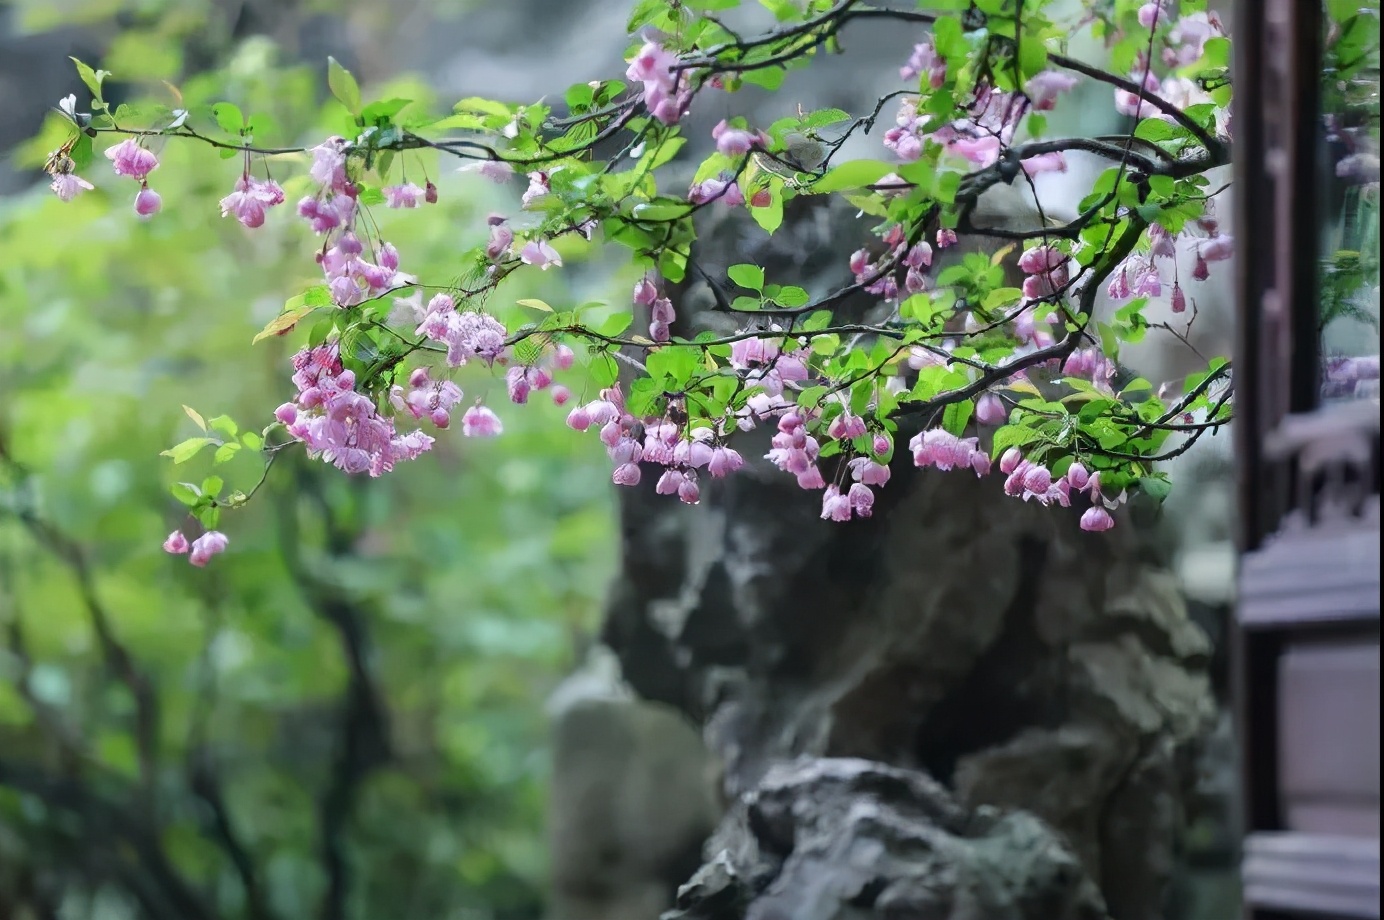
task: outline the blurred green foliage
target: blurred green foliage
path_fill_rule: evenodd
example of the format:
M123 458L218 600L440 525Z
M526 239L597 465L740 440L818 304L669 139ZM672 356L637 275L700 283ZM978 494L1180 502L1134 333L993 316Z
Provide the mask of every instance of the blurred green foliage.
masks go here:
M613 560L614 522L608 463L596 441L570 435L547 400L509 407L500 374L469 368L457 377L469 400L484 395L504 417L505 436L486 442L442 431L433 451L382 480L353 479L290 450L253 503L222 518L232 546L205 571L159 550L166 533L189 524L167 490L172 479L199 481L211 468L210 451L175 469L158 451L197 432L182 405L258 430L268 409L292 395L288 358L304 331L251 347L250 338L317 274L310 230L284 207L253 233L218 215L216 200L230 191L240 164L170 143L151 182L164 197L164 212L144 223L129 213L136 184L112 177L102 157L87 171L99 189L65 205L43 189L0 202L0 729L0 918L355 918L373 920L531 918L542 914L544 730L541 701L570 661L576 638L592 627ZM186 105L229 99L271 118L272 141L317 143L341 114L313 68L273 66L273 47L250 40L219 71L181 81ZM409 156L409 177L433 176L443 195L426 221L378 208L374 215L403 256L403 269L430 280L449 277L449 257L482 239L498 190L433 160ZM230 488L250 488L263 465L251 450L216 469ZM513 293L561 302L574 272ZM52 122L19 159L40 164L61 127ZM426 87L403 80L377 94L428 100ZM111 51L147 61L151 50Z

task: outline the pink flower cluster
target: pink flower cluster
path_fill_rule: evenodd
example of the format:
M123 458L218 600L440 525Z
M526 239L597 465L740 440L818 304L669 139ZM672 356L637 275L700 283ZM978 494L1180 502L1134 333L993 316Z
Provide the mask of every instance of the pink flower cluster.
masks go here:
M1124 499L1123 495L1114 500L1103 498L1099 473L1090 473L1080 461L1073 462L1063 476L1055 478L1047 467L1025 459L1018 448L1009 448L1001 457L999 466L1002 473L1006 475L1004 490L1006 494L1027 501L1032 498L1044 505L1056 504L1064 508L1070 507L1072 492L1088 493L1093 505L1083 513L1080 523L1081 529L1089 531L1105 531L1113 527L1115 522L1109 510L1118 506Z
M1065 376L1090 380L1097 388L1105 392L1113 393L1112 382L1117 370L1115 363L1108 358L1098 348L1088 348L1074 350L1065 360L1062 367L1062 372Z
M396 385L391 389L390 401L398 411L407 411L416 419L428 418L437 428L446 429L450 423L450 411L463 397L463 392L457 384L449 380L433 380L427 368L421 367L414 370L408 379L409 388L406 392L403 387Z
M161 209L161 196L149 187L146 176L160 165L154 153L141 145L136 139L130 138L105 150L105 156L112 161L113 170L117 176L129 177L141 183L135 198L134 211L141 218L149 218ZM67 200L76 194L76 188L91 187L80 179L74 188L70 181L65 181L60 189L56 180L53 187L60 198Z
M713 429L703 427L690 432L667 419L649 419L642 423L626 411L623 395L617 386L600 391L599 399L573 408L567 418L567 425L578 432L596 428L614 466L612 481L621 486L637 486L642 478L641 462L666 467L655 486L657 494L676 495L685 503L693 504L700 500L699 471L703 470L713 478L722 478L741 468L745 464L739 453L719 441Z
M914 464L921 468L932 467L944 471L969 468L979 477L988 474L991 468L990 458L979 446L977 437L961 438L943 429L933 428L918 433L909 441L909 447L912 452Z
M669 125L676 124L686 112L694 93L678 71L673 69L679 62L675 53L653 42L647 42L636 55L626 71L627 79L643 83L643 100L649 112L658 120Z
M718 152L728 157L742 157L754 149L767 147L770 139L762 132L755 132L730 126L723 118L712 130L712 136L716 143Z
M915 45L908 61L900 70L900 77L904 80L915 80L926 74L926 83L933 89L938 89L945 83L947 72L947 61L937 53L932 38L928 39Z
M1177 243L1180 238L1191 242L1195 259L1190 278L1197 281L1206 281L1210 274L1209 264L1228 260L1234 256L1234 241L1232 236L1220 232L1218 220L1211 214L1208 201L1208 213L1197 221L1186 225L1179 234L1169 234L1161 225L1153 224L1148 229L1149 250L1147 254L1135 253L1126 258L1106 286L1107 295L1116 300L1125 300L1135 297L1155 298L1162 295L1164 283L1160 262L1169 263L1174 275L1170 301L1173 312L1180 313L1186 310L1186 296L1177 277Z
M413 459L431 447L434 440L419 429L404 436L397 433L392 419L379 415L373 400L355 391L355 374L343 368L336 345L328 344L301 351L293 358L293 381L298 390L294 401L281 405L274 414L291 436L305 444L311 456L318 457L349 474L368 472L372 478L391 471L398 462Z
M205 567L212 557L224 551L229 543L228 538L220 531L208 531L190 543L180 530L174 530L163 543L163 550L174 555L188 554L190 564L199 567Z
M1076 78L1055 71L1043 71L1030 79L1023 93L999 92L986 84L978 88L968 117L943 125L933 125L931 117L918 113L918 100L907 98L901 103L894 127L885 132L884 145L906 163L920 159L925 141L934 140L950 151L981 167L989 166L998 159L1000 151L1011 144L1017 128L1030 108L1041 112L1053 109L1059 96L1076 86ZM930 85L937 89L946 79L946 62L938 59L930 43L915 46L914 55L900 73L907 80L927 72ZM1060 150L1023 160L1022 167L1029 175L1055 171L1066 172L1067 164Z
M463 365L473 358L478 358L492 365L506 348L506 328L492 316L476 311L457 312L454 299L449 294L439 293L430 299L421 322L415 331L415 335L422 335L447 347L447 364L453 368Z
M399 254L392 245L365 232L363 241L356 231L359 216L358 189L347 173L347 143L343 138L334 136L311 150L313 157L310 175L321 187L317 195L305 197L298 202L297 211L311 226L314 232L326 235L329 243L335 233L335 243L318 251L317 260L322 267L335 304L343 308L354 306L411 281L411 277L399 272ZM367 258L367 242L371 248Z
M648 309L650 315L649 338L658 343L667 343L671 337L671 325L676 319L676 312L670 299L662 295L657 284L657 277L651 273L646 275L635 284L632 297L634 304Z
M807 379L809 353L803 349L785 352L777 340L761 337L750 337L732 343L729 363L740 375L747 385L761 388L766 396L772 398L781 397L786 387Z
M246 228L255 228L263 226L268 208L284 203L285 193L278 183L270 179L260 180L246 172L237 180L233 192L220 200L220 208L223 217L232 215Z
M927 241L921 241L911 246L907 243L902 225L896 224L884 231L883 240L888 249L873 261L868 250L862 249L853 252L848 263L857 284L865 284L864 290L891 302L899 297L899 286L893 269L900 267L904 268L904 290L910 294L928 290L932 285L925 271L933 262L933 248Z
M728 207L739 207L745 204L746 200L738 182L723 175L722 177L712 177L690 186L687 197L689 202L696 205L704 205L713 202L718 202Z
M827 485L817 464L820 452L820 444L807 430L804 416L794 408L781 415L777 424L778 431L771 440L771 450L764 457L781 470L795 476L800 487L806 489L820 489Z

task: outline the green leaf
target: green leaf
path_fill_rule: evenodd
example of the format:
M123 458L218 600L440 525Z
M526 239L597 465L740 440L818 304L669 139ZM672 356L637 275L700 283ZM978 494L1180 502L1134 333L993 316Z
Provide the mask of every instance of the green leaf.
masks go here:
M619 336L629 328L633 320L632 312L626 311L613 314L604 321L596 331L599 335L612 338Z
M328 56L328 85L335 98L339 101L353 114L359 114L361 109L361 95L359 86L354 76L333 57Z
M800 287L787 285L779 288L772 299L781 306L792 309L802 307L810 302L810 297L807 291Z
M247 431L241 435L241 442L246 449L257 451L263 447L264 441L260 435L254 432Z
M313 312L317 307L303 305L287 310L269 322L252 340L251 344L255 344L268 337L285 334L293 329L299 321Z
M219 446L213 457L214 463L219 464L229 461L242 448L239 442L229 442Z
M967 399L947 405L944 409L942 423L945 430L954 435L959 436L963 435L973 413L974 409L974 400Z
M821 194L864 187L877 182L882 178L897 169L896 164L873 160L854 160L842 164L833 168L822 178L811 184L809 191Z
M1014 424L1008 424L997 428L993 435L991 452L992 458L997 458L1011 447L1023 447L1040 440L1042 436L1040 432L1024 425Z
M183 405L183 410L194 423L204 432L207 430L207 423L200 414L188 406Z
M739 286L748 289L758 291L763 290L765 277L763 268L753 264L741 263L730 267L727 272L730 279Z
M170 487L171 495L180 502L190 507L194 507L201 502L201 492L198 486L187 482L177 482Z
M235 438L238 432L238 427L235 421L225 414L212 418L206 423L212 428L222 432L231 438Z
M1139 480L1139 490L1160 502L1172 492L1172 484L1168 480L1155 476L1146 476Z
M90 91L94 99L99 102L103 99L102 91L104 78L110 74L106 70L97 71L74 56L70 58L76 66L80 78Z
M524 298L516 301L516 305L526 307L548 313L554 312L552 307L543 300L532 298Z
M207 437L194 437L186 440L169 449L162 451L159 455L170 457L175 464L180 464L192 458L203 448L208 445L221 443L218 439Z
M214 499L221 491L224 485L222 478L214 475L205 478L201 486L201 490L204 495Z
M227 133L239 136L244 128L246 123L242 112L239 107L229 102L218 102L212 106L213 116L220 128Z

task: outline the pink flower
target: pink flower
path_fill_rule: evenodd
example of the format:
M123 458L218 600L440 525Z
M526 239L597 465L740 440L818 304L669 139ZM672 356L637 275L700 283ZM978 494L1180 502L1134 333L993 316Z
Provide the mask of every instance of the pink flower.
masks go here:
M466 437L492 437L502 435L503 429L501 420L493 411L483 406L473 406L464 413L462 423L462 434Z
M1025 172L1030 177L1049 172L1065 173L1068 169L1064 154L1060 151L1055 151L1028 158L1021 162L1021 166Z
M71 173L61 173L53 176L50 187L60 200L67 202L72 201L82 190L91 190L95 187L85 180Z
M514 240L514 233L504 222L492 224L485 252L487 259L493 262L497 261L507 253Z
M698 504L700 495L700 489L695 473L689 471L684 478L677 491L680 501L687 504Z
M1042 465L1032 465L1025 474L1023 481L1024 487L1027 492L1037 494L1046 493L1052 484L1052 479L1050 471Z
M332 192L346 192L349 182L346 172L346 140L339 136L331 136L322 144L310 149L314 161L309 171L311 179Z
M208 531L194 541L190 547L189 563L200 568L206 566L212 557L224 551L228 544L228 538L223 534L217 531Z
M647 275L635 283L632 296L633 302L638 305L651 306L659 299L658 287L652 278Z
M860 518L866 518L871 517L875 498L874 494L868 486L860 482L851 484L847 494L849 506L856 516Z
M586 406L576 406L569 413L566 419L566 424L575 431L582 432L586 431L592 425L592 420L591 415Z
M613 484L624 486L635 486L640 482L641 476L640 468L636 462L627 462L616 467L612 475Z
M840 522L850 520L852 513L852 505L849 497L842 494L836 485L832 484L826 486L823 497L821 519Z
M725 156L732 157L744 156L762 142L761 138L748 130L730 127L724 118L712 129L712 136L716 140L718 151Z
M163 551L173 554L186 554L189 550L189 543L184 534L179 530L174 530L163 543Z
M382 191L386 198L388 208L415 208L425 195L425 190L412 183L406 183L383 187Z
M126 176L142 182L159 164L157 157L150 151L139 144L135 139L130 138L106 150L104 155L112 161L114 172L119 176Z
M1087 470L1083 464L1079 462L1073 462L1065 475L1065 479L1071 488L1081 491L1085 489L1090 481L1090 476Z
M1114 528L1115 522L1111 514L1103 507L1096 505L1086 510L1080 520L1080 526L1082 530L1093 532L1102 532Z
M944 249L956 244L959 241L955 230L944 228L938 230L936 236L937 248Z
M535 265L542 270L546 270L551 266L561 267L563 263L559 253L545 240L532 240L523 247L520 254L521 261L527 264Z
M930 39L914 46L912 53L906 65L900 68L900 77L904 80L912 80L926 75L928 85L934 89L940 88L946 80L947 64L946 59L937 54L933 43Z
M528 173L529 185L521 197L521 205L526 208L535 200L550 193L549 177L547 173L540 171Z
M515 171L512 165L500 160L491 160L487 159L468 164L458 168L457 172L474 172L489 180L498 184L506 182L513 176Z
M161 211L161 196L146 185L138 191L134 204L135 213L142 218L148 218Z
M854 480L869 486L883 486L889 481L891 473L888 467L867 457L857 457L848 462L848 467Z
M570 399L572 395L570 389L565 386L559 384L552 387L551 394L551 398L554 404L559 407L565 405Z
M1136 94L1123 89L1116 89L1114 93L1116 110L1121 114L1141 118L1155 114L1158 110L1146 101L1141 100L1140 96ZM1133 76L1132 80L1137 83L1141 82L1146 93L1158 93L1161 88L1161 82L1149 71L1145 71L1141 79L1138 75Z
M1068 256L1057 248L1047 245L1039 245L1025 251L1018 260L1018 267L1026 273L1033 274L1053 270L1064 265L1068 261Z
M1219 234L1216 236L1202 240L1197 245L1197 257L1206 262L1214 262L1228 260L1234 255L1233 237L1225 234Z
M662 474L655 487L656 494L665 495L672 495L677 493L685 480L685 475L681 470L669 469Z
M1054 70L1045 70L1032 76L1025 87L1025 92L1036 111L1046 111L1054 108L1058 97L1074 88L1078 82L1077 77Z
M647 42L636 55L625 74L629 80L643 83L643 97L646 107L653 116L665 124L675 124L682 117L691 101L692 94L672 68L679 62L676 54L653 42Z
M283 189L273 180L260 180L248 175L243 175L237 180L233 193L221 199L220 205L222 216L234 215L241 224L248 228L260 227L264 222L268 208L283 203L285 197ZM304 199L312 202L316 205L315 199Z
M1152 0L1141 5L1137 13L1137 20L1144 29L1151 29L1160 24L1166 24L1170 14L1169 8L1171 4L1169 0Z
M1001 457L999 465L1000 470L1003 474L1008 475L1013 473L1017 470L1024 459L1020 450L1016 447L1010 447L1005 451Z
M999 425L1004 423L1008 417L1008 412L1000 398L994 394L986 393L976 400L975 415L978 422L984 425Z
M712 449L711 456L706 468L709 474L714 478L722 478L742 468L744 464L743 459L739 453L729 447L719 446Z
M694 204L701 205L720 199L725 195L729 184L725 181L717 178L709 178L700 183L695 184L690 187L687 195L688 201Z
M664 296L655 300L651 306L651 321L659 323L671 324L676 321L676 312L670 300Z
M1186 297L1179 284L1175 283L1173 289L1171 297L1171 308L1173 313L1183 313L1186 309Z

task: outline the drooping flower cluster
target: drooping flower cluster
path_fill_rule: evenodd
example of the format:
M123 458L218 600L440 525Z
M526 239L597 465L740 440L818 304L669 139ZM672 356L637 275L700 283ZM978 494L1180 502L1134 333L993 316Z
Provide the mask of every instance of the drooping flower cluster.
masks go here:
M649 331L649 338L656 343L667 343L671 337L671 324L676 321L676 312L670 299L662 295L659 289L656 275L648 273L635 284L632 296L634 304L648 309L650 318Z
M920 468L933 467L942 471L957 469L971 469L978 477L986 475L991 469L990 457L979 446L978 437L962 438L940 428L933 428L918 433L909 441L909 447L912 452L914 464Z
M1001 456L999 466L1001 472L1007 476L1003 489L1007 495L1027 500L1033 499L1044 505L1056 504L1065 508L1071 506L1072 492L1088 494L1093 505L1082 514L1080 525L1083 530L1099 532L1111 529L1116 524L1110 512L1126 500L1123 493L1114 499L1106 498L1102 493L1099 473L1090 473L1080 461L1074 461L1063 476L1055 477L1046 466L1026 460L1019 448L1010 448Z
M279 407L274 414L291 436L305 444L309 454L352 474L365 472L374 477L390 471L399 462L415 458L432 447L433 439L418 429L403 436L397 433L392 419L379 415L373 401L355 390L355 374L343 368L335 344L326 344L298 352L292 361L295 371L292 379L298 391L294 400Z
M1018 127L1030 109L1044 111L1054 109L1058 96L1076 86L1076 79L1055 71L1044 71L1031 78L1023 93L999 91L984 83L977 89L967 117L944 124L936 124L931 116L919 112L919 99L906 97L902 102L893 127L884 134L884 145L905 162L913 162L922 155L925 142L934 141L941 144L949 151L980 167L991 166L1012 142ZM1030 175L1054 171L1065 172L1067 167L1063 154L1058 150L1026 158L1020 165ZM943 61L940 80L945 80L945 65ZM913 63L903 69L906 77Z
M463 365L473 358L478 358L492 365L506 348L506 328L492 316L476 311L457 311L454 299L449 294L439 293L430 299L421 322L414 333L447 346L446 363L453 368Z
M914 80L925 75L927 84L933 89L938 89L945 83L947 72L947 61L937 53L932 38L928 39L915 45L908 61L900 70L900 78L904 80Z
M391 390L390 400L398 411L407 411L416 419L428 418L437 428L446 429L450 424L450 411L463 397L463 390L451 380L433 380L427 368L421 367L414 370L408 380L409 387L407 391L397 384Z
M1165 283L1164 270L1172 271L1172 282L1170 301L1173 312L1180 313L1186 310L1186 295L1177 276L1178 243L1182 240L1189 241L1194 258L1191 279L1204 282L1210 276L1210 263L1229 260L1234 254L1234 238L1222 232L1208 202L1206 213L1194 222L1189 222L1178 234L1170 234L1159 224L1150 225L1148 235L1150 247L1147 253L1133 253L1122 262L1107 284L1106 293L1114 300L1125 300L1135 297L1161 297Z
M190 543L180 530L174 530L163 543L163 550L174 555L188 554L189 563L197 567L205 567L212 557L223 552L229 543L228 537L218 531L208 531Z
M248 228L256 228L263 225L268 209L283 203L285 199L285 193L278 183L270 179L260 180L246 172L237 180L233 192L220 200L221 216L233 216L243 225Z
M142 218L149 218L161 209L161 196L148 186L147 176L159 166L158 158L133 137L106 149L105 156L112 161L113 170L117 176L129 177L139 182L140 186L135 198L134 207L135 213ZM62 199L67 188L60 190L55 185L54 189Z
M694 93L681 72L674 69L678 63L678 55L654 42L648 42L640 50L630 64L626 73L628 80L643 83L643 100L650 113L661 122L669 125L676 124L686 112Z

